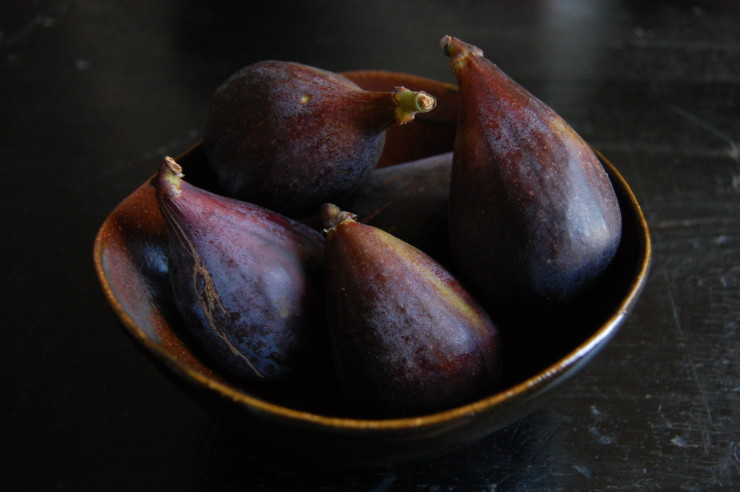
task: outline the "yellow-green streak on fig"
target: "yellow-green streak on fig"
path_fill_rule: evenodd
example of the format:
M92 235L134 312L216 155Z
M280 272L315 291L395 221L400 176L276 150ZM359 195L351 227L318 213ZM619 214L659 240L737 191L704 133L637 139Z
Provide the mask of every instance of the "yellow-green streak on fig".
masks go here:
M173 220L169 214L165 214L165 219L173 234L170 236L175 238L185 252L192 257L192 290L199 305L206 319L212 333L218 337L235 357L243 360L259 379L265 379L263 375L244 353L237 348L219 323L215 320L214 313L218 310L224 317L229 317L229 313L220 298L213 280L196 249L177 221ZM164 159L165 166L162 176L167 183L166 192L169 197L173 199L181 196L182 168L169 156Z

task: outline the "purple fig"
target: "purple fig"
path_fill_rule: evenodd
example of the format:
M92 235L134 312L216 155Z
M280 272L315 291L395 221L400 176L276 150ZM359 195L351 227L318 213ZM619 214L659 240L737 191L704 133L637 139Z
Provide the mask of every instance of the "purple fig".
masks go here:
M385 167L373 170L358 188L349 197L338 204L345 210L350 210L358 216L358 221L379 228L420 249L443 265L449 261L449 250L447 238L447 219L452 153L448 152L400 164Z
M344 209L351 210L358 217L358 221L379 228L420 249L445 266L449 261L449 250L447 238L447 214L452 158L452 152L447 152L404 163L373 169L361 185L345 199L336 204ZM317 229L321 228L322 220L319 213L308 217L302 217L300 221Z
M423 92L416 92L400 87L393 91L366 91L342 75L293 62L263 61L248 66L234 74L217 89L210 102L204 130L204 146L208 160L225 194L270 208L292 216L316 213L323 202L339 199L351 191L380 158L383 149L386 129L395 124L404 124L414 119L416 113L430 111L436 104L435 97Z
M446 409L469 402L493 392L500 370L500 353L498 332L489 317L447 270L418 249L379 229L356 221L355 216L326 203L322 209L326 230L326 250L327 318L336 374L341 386L351 402L364 415L378 417L410 416Z
M611 263L621 239L621 214L615 193L604 169L592 149L556 112L511 79L483 55L481 49L446 35L441 42L459 84L460 104L451 180L449 223L449 241L456 271L490 312L515 306L531 311L565 305L589 288Z
M176 304L186 326L205 352L223 367L244 378L263 381L282 380L307 370L321 348L324 327L323 268L324 238L319 232L262 207L213 194L182 181L182 168L168 156L152 181L159 206L167 225L169 274Z

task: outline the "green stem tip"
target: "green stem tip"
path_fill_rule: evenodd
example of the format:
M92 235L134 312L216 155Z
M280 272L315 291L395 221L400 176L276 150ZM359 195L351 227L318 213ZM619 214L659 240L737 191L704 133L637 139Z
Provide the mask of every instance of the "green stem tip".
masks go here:
M403 87L396 87L395 92L395 100L397 104L395 112L395 117L398 124L404 124L412 121L417 113L425 113L430 111L436 107L436 98L430 94L422 91L413 91Z

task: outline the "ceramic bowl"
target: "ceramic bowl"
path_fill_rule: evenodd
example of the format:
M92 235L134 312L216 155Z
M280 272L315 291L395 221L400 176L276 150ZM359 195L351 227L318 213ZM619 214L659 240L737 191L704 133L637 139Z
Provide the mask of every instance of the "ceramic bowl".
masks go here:
M340 396L330 380L266 385L237 381L219 371L187 336L173 303L167 277L167 262L164 251L166 232L148 179L112 211L100 228L94 244L94 262L103 291L126 331L155 364L189 395L217 415L229 429L305 454L312 459L357 463L388 463L435 455L471 443L524 416L543 404L553 391L591 360L611 339L631 311L646 280L651 256L649 231L638 202L629 187L615 167L599 154L618 196L623 218L623 238L617 254L602 283L590 293L590 298L560 318L547 320L548 328L539 335L513 342L506 347L510 364L499 387L487 397L443 412L406 418L379 420L353 418L342 405ZM381 165L390 165L451 150L455 131L457 96L454 86L409 75L374 71L359 71L346 74L366 89L385 89L401 85L430 92L438 98L437 110L419 117L415 123L390 130ZM177 157L192 184L218 191L213 176L209 173L200 144ZM553 338L547 333L568 333ZM152 162L153 173L160 163Z

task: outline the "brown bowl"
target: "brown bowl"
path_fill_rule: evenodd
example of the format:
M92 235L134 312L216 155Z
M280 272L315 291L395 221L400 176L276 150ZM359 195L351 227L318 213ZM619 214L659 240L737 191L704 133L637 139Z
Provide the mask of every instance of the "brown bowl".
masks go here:
M331 380L267 385L234 380L215 367L186 334L172 300L167 277L167 263L164 251L166 232L149 181L144 183L114 209L99 229L94 246L95 267L105 295L125 328L142 350L185 392L219 416L232 429L304 453L313 459L358 463L387 463L438 454L482 438L501 427L525 416L543 403L550 392L584 366L607 344L631 311L646 281L651 253L649 231L638 202L629 187L615 167L599 154L618 196L623 218L623 238L614 262L601 283L583 303L559 318L547 321L560 327L520 341L515 340L506 348L513 362L496 392L483 399L442 412L409 418L374 420L353 418L345 409ZM454 86L413 76L388 72L362 71L347 74L365 88L380 89L401 85L433 93L438 99L438 108L412 124L390 130L382 165L389 165L452 150L458 100ZM217 191L200 144L178 158L192 184ZM552 339L550 332L570 334Z

